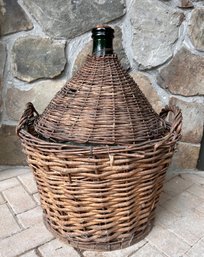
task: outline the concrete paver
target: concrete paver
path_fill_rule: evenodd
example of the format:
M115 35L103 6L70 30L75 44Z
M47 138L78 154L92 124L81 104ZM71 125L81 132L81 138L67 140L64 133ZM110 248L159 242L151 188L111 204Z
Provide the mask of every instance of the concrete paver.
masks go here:
M156 225L148 236L147 235L147 240L158 249L165 254L170 257L178 257L183 255L186 251L190 249L190 245L185 242L180 238L176 236L176 235L166 228L159 225L157 225L157 227Z
M198 241L186 254L186 256L191 257L200 257L204 256L204 241L202 240Z
M33 194L37 192L37 188L36 183L34 179L33 175L30 171L30 173L23 174L19 176L18 177L18 178L26 188L29 193Z
M20 230L20 228L16 221L12 215L9 209L6 204L2 204L1 206L0 204L0 238L3 238L13 234Z
M161 206L170 211L175 213L176 214L181 216L185 216L189 211L192 211L202 203L203 199L186 191L183 192L177 196L172 198L172 199L167 201L163 204Z
M164 192L168 193L169 195L174 196L181 193L191 186L193 183L192 181L188 180L186 180L180 176L177 176L171 179L166 183L165 182L164 188Z
M34 250L33 250L31 251L30 251L22 255L19 256L21 257L39 257L39 254L38 256Z
M43 257L66 257L70 256L71 257L80 257L80 256L74 249L74 248L63 243L56 239L49 242L38 248L38 249L40 253Z
M4 204L6 202L1 193L0 194L0 204Z
M194 184L188 188L187 191L190 192L190 193L195 195L199 197L204 199L204 185L200 185Z
M36 205L34 201L31 197L25 190L23 187L23 186L20 185L3 191L3 194L5 198L8 202L13 210L16 214L21 213L28 210L32 208Z
M36 207L32 209L17 215L17 218L24 228L26 228L30 227L35 224L37 224L42 221L42 208L39 206Z
M45 243L53 238L54 237L50 234L42 223L38 223L40 224L35 225L32 227L22 231L10 237L4 239L0 241L0 249L1 257L14 257L23 253L40 245Z
M156 211L155 225L150 233L145 239L134 245L124 249L108 252L84 251L78 252L72 247L61 242L52 235L45 227L42 220L42 210L39 205L40 201L33 175L28 167L0 167L0 257L61 257L65 256L76 257L199 257L204 257L204 177L204 173L195 171L190 173L172 174L168 174L163 193L161 195L159 204Z
M9 179L5 179L7 180L0 181L0 192L1 192L7 189L14 187L21 184L20 183L16 178L11 178Z
M15 177L21 174L30 173L31 173L30 168L26 167L17 167L19 168L12 167L7 168L9 169L4 168L3 171L0 172L0 181L3 180L10 178Z
M40 197L38 193L34 193L36 194L33 194L33 197L37 204L40 205Z
M167 257L167 255L164 255L166 254L160 252L159 250L152 246L149 243L147 244L143 247L141 248L137 251L130 256L132 257Z
M190 245L192 246L193 245L203 236L204 232L204 215L203 217L198 214L198 213L190 211L184 216L180 216L173 213L168 210L168 211L161 207L158 207L157 214L156 224L161 224L161 225L166 227L167 228Z

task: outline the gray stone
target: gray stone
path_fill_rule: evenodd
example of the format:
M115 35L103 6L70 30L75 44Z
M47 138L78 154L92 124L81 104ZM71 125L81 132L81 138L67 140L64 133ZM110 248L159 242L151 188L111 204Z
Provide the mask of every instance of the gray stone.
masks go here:
M193 1L187 0L180 0L178 4L178 7L186 9L187 8L193 8L194 6L192 2Z
M190 22L189 29L189 36L193 44L197 50L204 51L204 8L199 8L201 9L197 9L193 10Z
M61 88L65 83L65 80L45 80L47 81L43 81L37 82L33 84L33 88L27 91L22 91L19 89L13 87L8 89L6 97L6 108L7 116L11 119L18 121L20 118L25 108L26 103L28 102L32 102L39 113L42 113L47 105L48 105L50 101L54 96Z
M187 102L175 97L171 97L170 100L170 104L176 105L177 106L181 109L183 117L182 132L182 141L192 143L200 143L202 138L203 132L204 118L203 120L204 114L204 104L201 104L193 102Z
M172 44L177 40L179 27L184 17L182 13L176 11L165 4L161 2L152 0L138 0L133 3L130 13L130 20L132 27L132 44L134 59L138 64L140 69L148 69L162 64L169 59L172 55Z
M15 132L15 128L14 126L2 125L0 127L0 165L19 165L26 164L26 158L24 154L22 152L20 141Z
M115 53L117 54L122 66L124 67L124 69L128 70L130 67L129 61L125 53L125 51L122 44L122 33L121 29L117 26L115 28L114 26L115 34L114 32L113 48ZM88 42L80 52L77 57L75 61L73 69L73 73L77 73L75 72L80 69L85 62L87 55L91 54L92 52L92 46L93 44L91 40L90 42Z
M31 22L26 14L21 7L17 2L18 1L8 0L1 0L0 3L0 22L1 26L0 31L0 35L6 35L8 34L26 30L29 30L33 28L33 26Z
M188 50L183 47L174 57L168 65L161 69L157 78L158 84L162 87L168 89L171 93L176 94L187 96L200 95L204 95L204 88L203 84L204 72L204 57L193 54Z
M13 68L14 76L22 80L29 82L33 81L40 78L53 78L61 74L64 69L66 63L65 50L65 43L60 42L58 41L54 41L48 38L44 37L21 37L16 40L13 47Z
M181 142L180 141L177 145L177 150L174 155L172 161L170 168L171 170L175 170L177 169L181 170L182 169L192 169L196 168L199 155L200 145L201 144L193 144Z
M161 99L156 90L152 85L148 77L141 72L134 71L130 73L130 76L132 76L134 80L138 85L141 90L144 94L152 106L154 110L158 113L160 113L161 110L164 106Z
M124 0L88 0L90 1L74 0L70 1L66 0L54 1L56 0L24 0L24 4L25 4L29 11L39 23L47 34L52 37L63 37L69 39L84 33L90 29L97 24L107 23L111 21L124 15L125 11L125 7Z
M4 44L0 42L0 81L2 81L3 77L4 70L6 59L6 54L7 56L6 52L6 48Z
M6 49L5 45L0 42L0 116L1 118L2 106L2 99L3 101L2 97L3 83L3 81L4 68L5 66L6 58L7 52L6 54Z

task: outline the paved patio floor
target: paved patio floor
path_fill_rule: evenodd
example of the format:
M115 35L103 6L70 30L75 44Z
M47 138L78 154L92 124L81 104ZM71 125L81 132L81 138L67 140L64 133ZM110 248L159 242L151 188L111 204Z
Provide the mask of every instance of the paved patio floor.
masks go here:
M154 228L146 238L138 243L126 249L110 252L96 253L98 252L85 251L81 252L61 242L53 237L44 226L42 222L42 211L39 205L39 198L34 180L31 172L28 167L4 167L0 166L0 257L15 257L19 256L26 257L166 257L204 257L204 172L190 171L167 175L165 186L157 210L157 214Z

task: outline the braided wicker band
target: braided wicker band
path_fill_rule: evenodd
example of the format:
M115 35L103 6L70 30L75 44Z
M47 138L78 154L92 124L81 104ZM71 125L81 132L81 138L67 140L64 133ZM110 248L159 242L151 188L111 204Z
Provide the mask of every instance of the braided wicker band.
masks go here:
M125 248L130 246L140 241L146 237L149 233L151 230L153 226L153 221L149 221L146 225L146 229L145 227L144 230L138 231L135 235L125 239L126 240L122 239L120 242L119 240L113 243L109 244L107 242L103 243L92 243L92 244L74 240L68 237L64 237L55 230L54 230L52 226L48 224L48 221L45 216L43 219L46 227L54 236L60 240L73 246L73 247L85 250L110 251L112 251Z

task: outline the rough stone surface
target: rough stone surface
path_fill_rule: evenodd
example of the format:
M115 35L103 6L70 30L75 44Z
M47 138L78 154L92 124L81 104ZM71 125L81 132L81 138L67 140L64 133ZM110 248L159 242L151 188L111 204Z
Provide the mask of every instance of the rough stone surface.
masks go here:
M4 240L0 241L0 249L1 257L14 257L36 247L41 244L45 243L53 238L53 236L48 231L43 224L44 223L40 223L28 229L16 234L11 237L5 238Z
M30 82L40 78L53 78L61 74L64 69L66 63L65 50L65 42L53 41L51 39L44 37L30 37L22 37L17 39L14 44L13 49L13 68L14 76L24 81Z
M30 12L43 28L45 32L49 35L53 37L59 37L72 38L85 32L89 30L97 24L107 23L111 21L124 15L125 11L125 7L124 0L91 0L87 1L75 0L71 1L63 0L58 1L52 0L24 0L24 3Z
M201 8L193 10L190 22L189 29L189 36L193 44L197 50L204 51L204 8Z
M174 97L170 97L170 104L176 105L177 106L181 109L183 117L182 130L182 141L192 143L200 143L203 135L203 131L204 119L203 120L204 114L204 104L201 104L193 102L189 102L183 101L178 98Z
M2 204L4 205L0 205L0 238L6 237L11 235L19 231L20 229L20 227L19 227L6 204Z
M7 101L6 102L6 110L8 117L14 120L18 121L20 118L25 108L26 103L28 102L32 102L39 113L42 113L50 101L54 96L61 88L65 83L65 80L45 80L47 81L43 81L37 82L33 84L33 88L27 91L21 91L21 90L14 87L8 89L6 97Z
M26 158L24 154L23 152L22 154L22 149L19 138L17 136L15 131L15 127L13 126L4 125L0 125L0 165L21 165L26 164Z
M201 144L193 144L181 142L179 142L177 146L177 150L174 155L172 161L170 169L174 170L177 169L191 169L196 168L199 155L200 145Z
M113 48L115 53L117 54L122 66L127 70L130 68L130 65L124 50L122 43L122 32L120 28L121 27L116 26L115 28L114 26L115 34L114 32ZM77 57L75 61L73 69L73 73L74 73L81 68L83 64L84 64L87 57L87 55L92 53L92 40L85 45L85 46L80 52Z
M155 89L152 85L148 77L141 72L134 71L130 73L130 74L138 85L152 106L154 110L158 113L159 113L164 106L160 97Z
M3 194L5 198L8 202L11 207L16 214L21 213L35 207L36 204L29 194L26 192L24 188L20 185L6 190L3 193Z
M4 44L0 42L0 81L2 81L4 70L6 59L6 48Z
M0 42L0 117L1 119L2 105L2 99L3 101L2 97L3 83L3 82L4 66L5 68L6 57L7 53L6 55L6 48L4 44Z
M159 1L149 0L138 0L133 3L130 13L130 20L132 27L133 38L132 39L132 44L134 59L139 65L139 69L148 69L162 64L172 56L172 44L177 40L179 27L183 18L183 14L179 13L169 7L165 4Z
M193 1L187 0L180 0L178 3L178 7L183 8L193 8L194 6L192 2Z
M2 35L6 35L12 33L21 31L26 30L32 29L34 27L33 26L26 14L21 7L17 2L18 1L8 0L1 0L0 3L0 19L1 29L0 34Z
M164 88L167 88L171 93L176 94L184 95L185 96L204 95L204 88L203 84L204 72L204 58L200 56L193 54L188 50L183 47L174 57L168 65L160 70L160 72L157 78L159 85Z

